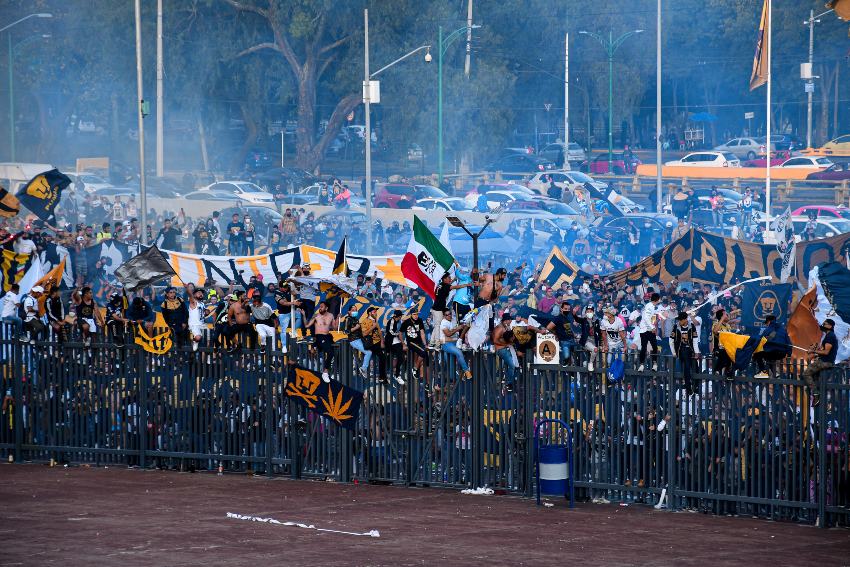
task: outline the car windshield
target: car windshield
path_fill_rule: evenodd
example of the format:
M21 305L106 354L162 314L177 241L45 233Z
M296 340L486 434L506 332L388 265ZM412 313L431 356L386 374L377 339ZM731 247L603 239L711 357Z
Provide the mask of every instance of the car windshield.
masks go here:
M525 194L531 196L536 196L536 193L524 186L516 184L509 184L506 188L506 190Z
M543 201L541 204L543 209L553 214L558 215L578 215L578 212L568 205L564 203L556 201Z
M424 198L428 197L435 198L443 198L447 196L445 192L435 187L428 185L416 185L415 188L416 196L419 198Z
M843 219L830 219L829 222L832 227L836 230L836 234L842 234L850 232L850 220L842 218Z
M724 152L722 155L728 160L733 160L737 161L737 156L736 156L730 152Z
M828 166L832 165L832 163L829 159L825 158L816 158L816 163L820 165Z
M263 189L258 186L251 183L234 183L241 191L248 193L264 192Z
M570 171L569 175L573 180L574 182L579 183L593 183L593 179L584 173L575 171Z

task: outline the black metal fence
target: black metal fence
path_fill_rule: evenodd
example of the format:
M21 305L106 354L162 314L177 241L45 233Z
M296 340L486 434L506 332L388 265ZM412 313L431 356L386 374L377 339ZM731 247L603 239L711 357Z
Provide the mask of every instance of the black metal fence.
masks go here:
M303 409L284 394L287 356L319 370L319 360L308 344L300 343L287 355L270 349L229 354L216 350L175 347L165 355L150 354L135 345L56 343L23 344L10 334L0 342L0 372L4 394L0 416L0 457L11 460L243 472L450 487L489 487L528 496L533 492L533 433L538 420L557 417L571 424L578 498L657 504L665 491L667 507L716 514L738 514L827 525L846 525L850 516L850 454L846 429L850 424L850 391L844 370L832 370L819 381L821 405L813 411L796 366L782 366L775 379L740 378L730 381L710 373L710 360L706 359L689 392L680 373L666 367L676 361L662 358L659 372L637 372L630 358L622 382L608 384L603 363L591 373L585 366L541 367L524 364L514 392L505 389L502 362L491 352L466 353L474 378L464 381L454 358L435 351L417 374L407 360L397 363L406 384L379 380L374 367L365 378L358 373L359 355L344 341L337 343L331 374L345 384L364 391L365 400L354 432ZM543 442L557 442L560 431L544 429Z

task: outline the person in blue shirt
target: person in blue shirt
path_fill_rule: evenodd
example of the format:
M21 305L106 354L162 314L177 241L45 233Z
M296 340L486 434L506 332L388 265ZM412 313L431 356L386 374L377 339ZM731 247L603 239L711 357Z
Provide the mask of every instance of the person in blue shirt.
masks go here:
M472 298L472 279L468 269L464 268L460 268L456 270L455 275L457 280L456 285L465 287L458 287L455 291L452 301L454 304L458 322L471 311L473 299Z
M133 299L128 308L125 316L128 321L132 323L145 325L147 332L151 333L155 320L155 313L150 303L140 296L138 296Z
M768 339L762 350L754 354L752 358L757 365L759 371L754 378L771 378L770 374L775 373L775 362L780 361L791 354L791 340L786 330L777 321L775 316L768 314L765 318L765 326L759 337Z

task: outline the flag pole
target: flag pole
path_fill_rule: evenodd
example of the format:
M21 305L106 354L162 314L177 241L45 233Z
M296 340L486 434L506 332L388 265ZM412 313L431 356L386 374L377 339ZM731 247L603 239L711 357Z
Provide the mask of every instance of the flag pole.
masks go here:
M767 83L766 106L766 183L765 216L766 230L769 230L770 224L771 202L771 115L772 75L771 71L772 43L772 4L770 0L766 0L767 7L766 38L767 64Z

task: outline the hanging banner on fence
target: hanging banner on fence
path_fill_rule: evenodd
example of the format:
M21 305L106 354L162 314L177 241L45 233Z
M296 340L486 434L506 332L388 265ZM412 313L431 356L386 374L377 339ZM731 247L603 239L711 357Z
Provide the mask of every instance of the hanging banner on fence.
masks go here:
M765 284L765 282L754 282L743 286L741 314L741 326L750 333L757 334L766 326L765 319L770 314L776 317L777 322L784 327L787 322L792 292L792 284Z
M334 379L325 383L317 373L301 366L293 365L290 369L285 392L290 399L347 429L353 430L356 424L363 398L363 392L351 388Z
M159 355L166 354L171 348L173 343L172 338L172 332L169 327L165 332L152 336L148 335L143 325L137 325L135 343L143 348L146 352Z
M352 307L356 307L359 315L363 315L368 307L373 306L378 308L377 322L382 329L386 327L387 322L391 319L393 309L384 306L380 303L361 296L352 296L341 306L341 313L344 317ZM424 320L429 317L433 302L428 296L418 298L415 303L410 304L403 310L404 314L402 318L406 318L409 314L415 310L419 313L420 319Z
M538 333L536 346L534 363L537 365L558 365L560 362L560 345L555 335L548 333Z
M18 254L10 250L3 249L0 258L0 278L2 278L2 294L8 292L13 284L18 284L24 276L32 263L33 255L27 254Z
M796 275L799 282L806 288L810 287L808 280L808 275L818 264L828 262L845 262L850 250L850 232L833 237L797 243L796 248Z
M311 275L319 277L332 275L336 259L336 252L306 245L302 245L273 253L260 255L235 257L200 255L164 250L160 251L165 254L180 280L202 286L212 279L220 283L233 283L237 285L247 286L251 275L261 274L265 281L279 281L281 275L289 277L289 271L305 263L311 264ZM346 262L353 275L360 273L372 275L403 285L408 285L400 270L401 256L366 256L346 255ZM176 278L172 285L183 285Z

